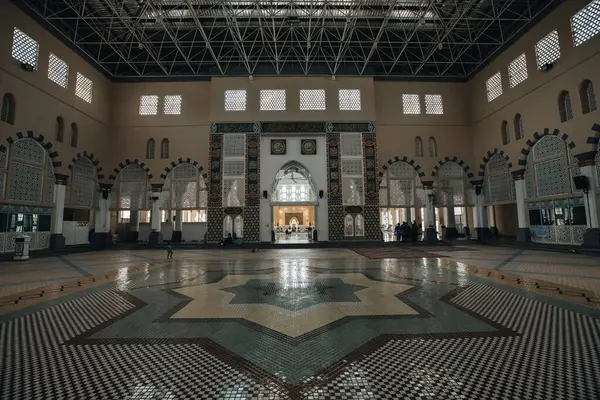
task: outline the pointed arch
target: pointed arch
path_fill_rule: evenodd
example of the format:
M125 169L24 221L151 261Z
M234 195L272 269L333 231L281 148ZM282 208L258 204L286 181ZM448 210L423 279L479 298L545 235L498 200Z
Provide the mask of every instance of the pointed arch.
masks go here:
M524 137L524 133L523 120L521 114L517 113L514 118L513 121L513 126L515 134L515 140L519 140L523 138Z
M147 141L146 152L146 159L154 159L155 157L155 142L153 138L151 138Z
M148 167L146 167L145 163L141 162L137 159L132 160L128 159L126 159L126 160L118 164L118 166L113 169L113 171L114 175L109 175L109 179L113 181L117 179L117 177L122 169L131 164L137 164L144 169L145 173L150 181L153 177Z
M317 188L311 173L302 163L293 160L284 164L278 171L273 180L271 188L271 203L282 202L280 203L290 202L290 200L285 200L288 198L279 186L281 181L289 174L297 173L308 183L308 189L304 192L300 192L298 195L300 199L298 200L291 200L291 202L297 202L314 203L318 202L317 195ZM302 200L303 195L300 193L304 193L305 200ZM302 185L306 188L306 184Z
M181 164L187 163L191 164L197 168L202 177L205 181L206 186L208 187L209 182L207 173L203 173L204 169L200 164L200 163L190 158L179 158L170 162L164 169L164 171L160 176L164 183L169 173L172 169Z
M593 83L589 79L585 79L580 85L579 91L582 108L582 113L586 114L597 110L597 104L595 91Z
M44 136L35 134L33 131L27 131L27 133L17 132L16 134L8 136L6 139L7 145L12 145L16 141L23 138L30 138L34 139L44 147L52 161L53 168L57 168L62 166L62 162L60 160L59 153L54 148L52 142L46 141ZM0 145L0 152L6 152L8 147L4 145Z
M68 169L72 171L77 160L84 158L89 159L95 167L96 171L97 178L99 181L104 179L104 175L103 170L97 157L92 153L88 153L86 150L81 153L77 153L75 157L72 158L71 162L68 166Z
M11 93L7 93L3 96L0 114L0 121L13 125L14 125L16 114L16 101L15 96Z
M77 147L78 143L78 134L79 136L78 126L75 122L71 124L71 128L69 144L72 147Z
M506 145L510 143L510 134L508 126L508 122L505 120L503 120L501 125L501 129L502 145Z
M382 165L379 173L378 174L378 180L380 184L383 177L386 171L389 167L391 165L395 162L401 161L410 164L415 170L420 178L424 177L425 173L420 169L422 169L420 165L416 163L417 162L405 156L402 157L398 156L394 156L394 158L388 160L386 164Z
M502 150L497 149L499 148L495 148L487 152L486 156L482 158L482 162L479 166L478 176L480 180L485 180L485 175L487 164L492 157L496 155L502 156L507 163L509 169L513 167L512 163L509 156Z
M429 141L428 146L429 144L429 156L432 157L437 157L437 146L435 138L432 135L430 138L429 136Z
M170 148L170 144L168 139L166 138L164 138L161 143L161 159L165 159L169 158Z
M416 137L415 138L415 157L423 157L423 145L422 140L419 135Z
M455 157L446 157L445 156L443 160L438 161L438 165L434 166L434 170L431 175L432 177L436 176L440 167L445 163L449 161L452 161L458 164L464 171L468 179L473 179L474 175L471 171L470 167L464 162L464 160L457 158L459 157L453 156Z
M565 122L573 119L573 113L571 100L569 92L564 89L559 95L558 101L559 113L561 122Z
M549 128L545 128L542 133L535 132L530 139L526 141L525 146L521 150L521 155L519 159L518 164L524 171L527 164L528 157L534 145L545 136L549 135L553 135L558 136L566 142L569 149L572 151L576 148L576 144L572 141L568 141L569 134L565 133L561 134L559 129L554 129L551 133ZM590 138L588 138L588 143L590 142ZM600 131L600 125L599 127L599 133Z

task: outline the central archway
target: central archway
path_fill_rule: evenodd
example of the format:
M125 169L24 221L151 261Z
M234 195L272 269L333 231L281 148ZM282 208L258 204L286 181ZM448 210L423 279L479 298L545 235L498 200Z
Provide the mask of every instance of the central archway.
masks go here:
M283 165L277 173L273 181L270 200L272 215L272 223L276 243L307 243L312 241L316 215L316 207L318 203L316 187L312 177L307 168L299 162L292 161Z

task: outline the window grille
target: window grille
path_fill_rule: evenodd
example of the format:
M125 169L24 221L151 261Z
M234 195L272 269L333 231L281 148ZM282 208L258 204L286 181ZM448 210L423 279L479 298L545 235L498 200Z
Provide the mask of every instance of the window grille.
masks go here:
M92 98L93 82L89 79L80 73L77 73L76 84L75 92L76 96L89 103L92 103Z
M66 62L61 59L54 54L50 53L49 57L48 78L55 83L64 88L67 88L68 82L68 76L69 68Z
M343 111L361 111L361 94L360 89L339 89L339 109Z
M517 114L514 119L515 140L519 140L523 138L524 134L524 130L522 116L519 114Z
M159 96L155 95L144 95L140 97L139 115L156 115L158 111L158 106Z
M503 91L502 86L501 73L498 72L486 81L486 86L488 103L492 101L501 95L502 95Z
M415 140L415 157L423 157L423 146L422 141L420 137L416 137Z
M436 94L425 94L425 100L426 114L430 114L439 115L443 114L443 106L442 95Z
M565 122L569 120L573 119L573 114L571 101L569 91L563 91L559 97L559 110L561 122Z
M246 90L240 89L242 90L226 90L224 98L224 107L225 111L246 111L247 95Z
M166 115L180 115L181 113L182 99L182 95L165 95L163 103L163 113Z
M403 112L405 114L421 114L421 110L420 99L418 94L402 94Z
M432 137L430 137L429 140L429 153L430 157L437 157L437 148L435 139Z
M584 80L580 87L580 98L582 106L582 113L586 114L597 110L597 105L594 87L593 83L589 80Z
M311 89L307 90L300 90L300 110L306 111L315 110L326 110L325 90L321 89Z
M149 159L154 159L155 153L155 143L154 139L149 139L147 143L147 151L146 158Z
M502 142L503 145L508 145L506 144L510 143L510 135L507 121L503 121L501 126Z
M527 64L526 57L525 53L523 53L509 64L508 70L509 74L509 82L511 89L528 78Z
M169 158L169 140L165 138L161 143L161 158L164 159Z
M592 0L589 4L574 15L571 19L571 26L574 45L579 46L600 32L600 0Z
M535 44L535 50L538 70L539 69L546 64L550 64L559 59L561 55L560 51L559 38L557 30L554 30Z
M281 89L274 90L270 89L260 90L260 111L286 111L286 91Z
M14 27L13 38L12 57L22 63L31 65L37 70L39 46L36 41L18 29Z

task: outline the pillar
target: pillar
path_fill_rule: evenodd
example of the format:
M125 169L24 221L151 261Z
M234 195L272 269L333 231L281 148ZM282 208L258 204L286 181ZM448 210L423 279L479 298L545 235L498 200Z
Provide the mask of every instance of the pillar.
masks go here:
M139 237L139 211L135 210L130 210L130 220L128 225L128 229L126 233L126 241L131 242L137 242Z
M491 232L488 225L488 211L485 205L485 200L483 192L483 187L478 184L473 186L471 193L473 199L474 209L473 207L474 215L474 227L477 233L477 237L478 241L483 242L489 240L492 236Z
M458 236L458 232L456 228L455 217L454 206L444 207L444 220L446 228L445 233L445 238L452 239L456 239Z
M525 169L513 172L513 176L515 187L515 196L517 208L518 225L517 236L517 241L522 242L531 242L531 234L529 228L527 208L525 201L526 195L526 183L524 175Z
M588 190L584 190L584 201L587 225L587 229L584 233L583 244L586 247L600 247L600 225L598 209L598 200L596 195L598 188L598 180L595 163L595 152L590 152L593 154L583 154L588 156L586 157L581 157L584 155L577 155L580 167L581 175L587 177Z
M55 175L54 196L54 204L51 219L51 227L50 248L54 249L65 248L65 239L63 235L64 208L66 195L66 187L68 179L68 175L56 173Z
M161 196L162 188L163 184L151 184L152 188L151 201L151 232L149 238L149 244L155 246L162 245L163 239L162 240L161 224L162 214L160 209L161 201Z
M110 231L110 197L112 186L112 184L106 184L100 183L100 193L101 195L98 201L98 209L95 215L95 220L94 231L91 236L91 246L96 249L100 249L112 244L112 234Z
M174 242L181 242L182 240L183 218L183 211L181 210L176 210L175 213L175 217L173 229L172 240Z
M425 222L423 226L425 241L435 243L438 241L437 236L435 218L435 197L433 193L433 181L429 182L423 182L423 187L425 194L426 203L425 216Z

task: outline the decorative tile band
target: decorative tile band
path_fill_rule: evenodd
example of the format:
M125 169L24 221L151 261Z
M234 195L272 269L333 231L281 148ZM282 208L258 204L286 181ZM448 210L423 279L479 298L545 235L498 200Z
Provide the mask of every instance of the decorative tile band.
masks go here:
M260 242L260 148L260 135L255 133L246 135L246 186L244 220L244 240L247 242Z
M326 137L326 154L328 179L327 183L328 195L327 199L328 209L328 219L329 241L339 241L344 239L343 222L345 213L342 203L340 161L340 133L328 133Z
M362 137L363 141L364 174L365 202L365 206L362 214L364 219L365 231L365 240L381 240L381 234L379 229L380 225L379 204L379 195L378 191L379 187L377 179L377 143L376 134L372 133L363 133Z
M211 134L209 140L209 172L210 170L209 181L208 206L207 213L207 240L211 243L217 243L222 239L223 225L223 218L222 191L221 184L222 178L221 174L222 166L222 152L223 136L218 134Z
M273 122L265 121L263 122L246 122L214 123L211 124L211 132L215 134L232 133L323 133L346 132L357 132L361 133L366 132L374 133L376 130L376 126L374 122L344 122L322 121L302 121L280 122Z

